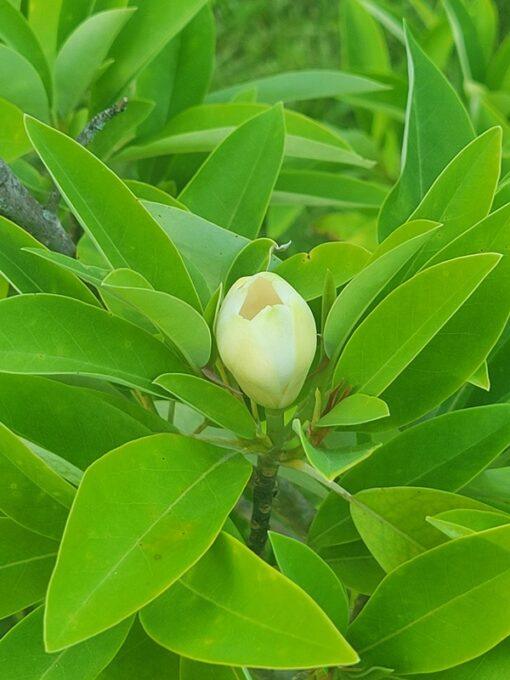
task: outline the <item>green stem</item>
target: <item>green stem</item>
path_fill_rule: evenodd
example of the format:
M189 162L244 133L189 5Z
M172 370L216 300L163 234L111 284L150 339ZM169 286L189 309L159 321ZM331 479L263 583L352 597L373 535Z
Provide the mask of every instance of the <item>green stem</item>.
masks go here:
M258 455L257 464L254 473L253 502L250 533L248 539L248 547L260 556L264 553L270 523L273 500L277 486L277 476L279 465L273 456L268 454Z

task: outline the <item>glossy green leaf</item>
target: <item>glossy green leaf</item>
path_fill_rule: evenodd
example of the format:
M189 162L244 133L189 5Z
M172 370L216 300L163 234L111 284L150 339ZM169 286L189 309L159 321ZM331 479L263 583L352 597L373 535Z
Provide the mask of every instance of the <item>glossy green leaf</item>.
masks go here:
M58 651L97 634L122 620L152 600L177 579L210 547L250 476L251 466L237 453L179 435L161 434L131 442L114 450L99 460L86 471L66 526L56 567L48 589L45 632L46 645L49 651Z
M187 370L182 362L163 344L135 326L103 310L72 299L53 295L39 294L18 296L0 301L0 326L3 332L0 338L0 370L12 373L39 374L81 374L108 379L118 383L154 392L153 379L165 372ZM20 315L26 320L22 327L19 323ZM62 335L63 323L69 332Z
M476 678L483 678L483 680L500 680L510 674L510 639L506 639L498 645L483 654L483 655L465 663L434 674L418 674L411 676L416 680L473 680Z
M108 274L109 270L94 266L85 264L81 261L65 255L47 250L43 248L37 242L37 247L24 248L27 252L54 264L64 271L72 273L84 281L91 284L96 287L100 286L102 281ZM31 259L31 269L35 268L33 259Z
M37 293L41 292L54 293L75 298L93 305L98 305L97 300L88 288L73 274L60 268L51 262L42 258L35 258L32 253L26 252L26 248L40 249L42 251L48 250L26 231L4 217L0 217L0 271L8 280L11 285L20 293Z
M500 468L488 469L483 472L473 480L463 490L464 493L487 503L506 512L510 512L510 490L509 492L510 467L498 467Z
M471 376L468 381L471 384L484 390L489 391L490 389L490 378L488 370L488 364L485 360Z
M44 120L49 120L49 107L47 94L43 83L38 73L28 59L23 56L18 52L5 45L0 45L0 91L3 98L9 101L23 111Z
M117 268L126 267L134 269L146 277L155 288L175 295L195 306L199 305L194 287L177 250L168 237L119 178L88 151L75 141L33 119L29 119L26 123L30 138L74 214L113 267Z
M8 163L29 152L32 148L24 127L23 116L23 112L16 106L5 99L0 98L0 115L2 122L2 127L0 133L0 156Z
M510 602L510 527L506 526L456 540L436 548L408 562L387 576L351 627L349 638L356 647L365 663L383 664L401 673L429 673L442 670L469 660L489 650L509 634L510 624L507 613ZM476 570L465 568L476 559ZM384 621L384 626L374 626L373 621Z
M20 436L67 460L83 471L97 458L124 443L158 432L173 431L172 425L133 402L120 396L84 387L69 385L59 381L37 376L0 373L0 420Z
M369 251L359 246L345 242L332 242L321 244L312 249L309 253L298 253L285 260L274 269L276 273L286 280L308 301L322 295L326 273L330 272L337 287L344 284L361 270L369 257Z
M439 252L434 261L443 261L467 254L491 250L504 255L499 265L485 280L467 301L408 367L381 396L388 403L391 415L383 426L392 427L413 421L431 410L465 384L495 345L507 322L510 308L510 227L510 208L503 208L468 230ZM434 371L434 381L430 380L430 370Z
M136 617L134 622L125 641L120 650L112 661L98 677L98 680L179 680L179 667L182 662L178 656L158 645L146 634Z
M136 180L129 179L124 182L138 198L143 200L166 205L173 207L179 208L182 210L187 210L187 208L175 198L165 191L150 184Z
M370 261L368 265L363 269L344 287L335 301L327 318L323 334L326 353L330 357L337 357L343 345L355 326L381 293L386 289L411 259L431 236L431 232L427 231L397 245L392 249L382 254L378 259ZM431 224L433 231L436 227L435 223L428 223L429 229Z
M169 373L158 377L155 381L156 384L201 413L207 418L220 426L232 431L244 438L251 439L255 437L256 431L256 424L243 402L226 389L214 383L195 376Z
M79 25L85 22L93 9L96 10L96 0L57 0L60 7L58 33L57 40L60 45Z
M487 511L468 509L455 509L441 512L436 515L426 518L430 524L441 531L450 538L457 538L504 525L510 523L510 515L505 514L493 511Z
M289 205L328 206L343 208L358 208L378 210L385 197L388 190L382 185L330 172L311 170L283 170L280 174L276 183L272 203Z
M239 126L261 113L270 110L269 105L249 103L229 103L197 106L191 108L172 118L161 132L142 140L122 151L117 158L124 160L132 160L148 158L176 153L210 152ZM285 137L284 152L286 156L367 167L373 164L355 153L347 142L335 131L302 114L286 110L284 116L286 133Z
M259 238L247 244L234 258L225 279L225 290L229 290L232 285L240 278L244 276L249 276L268 269L273 251L277 245L276 242L269 238Z
M417 266L424 263L444 247L447 246L467 229L487 216L490 210L499 177L501 158L501 129L491 128L466 146L449 164L433 184L413 214L413 219L423 218L436 220L443 225L428 243L418 259Z
M342 584L332 570L322 559L319 555L306 545L296 540L274 532L269 532L270 539L278 567L282 573L310 595L322 609L341 632L345 632L349 618L349 605L347 595Z
M99 69L107 57L111 45L122 28L133 15L135 8L127 8L107 11L95 14L79 25L69 36L59 51L55 64L56 94L58 110L62 116L66 116L79 105L84 94L95 78Z
M211 350L211 333L203 317L192 307L182 300L166 293L145 288L137 288L114 283L108 276L102 286L104 290L115 295L133 307L140 313L145 316L170 339L172 343L193 366L202 367L208 362Z
M200 661L240 666L258 666L273 668L306 668L328 665L348 665L357 662L357 656L319 607L304 591L272 568L239 542L226 534L222 534L197 565L142 612L141 619L145 629L158 643L176 652ZM253 582L258 583L257 592L248 598ZM267 616L267 607L271 606L271 618Z
M0 422L0 510L26 528L50 538L60 539L74 495L74 489L62 479L35 454L23 444L21 440Z
M138 74L165 46L175 35L179 33L204 5L207 0L175 0L171 5L164 0L140 0L137 5L137 11L132 19L124 28L114 43L109 55L114 59L114 63L100 79L95 87L94 102L96 110L101 110L110 104L123 90L130 80Z
M501 258L498 254L489 253L450 260L425 270L406 282L390 293L358 327L346 345L335 368L334 383L345 380L359 391L376 396L385 390L424 348L472 294ZM386 400L383 395L392 413L391 401Z
M258 101L273 104L278 102L299 101L327 97L335 97L376 91L384 89L383 85L374 80L348 73L330 70L312 70L281 73L263 78L242 83L211 93L206 100L210 102L229 102L236 93L255 87Z
M317 424L318 427L335 427L359 425L368 422L386 417L390 414L386 403L379 398L359 393L357 393L345 398L336 405L325 415L321 417Z
M209 86L214 63L215 49L215 22L211 7L207 3L185 27L181 32L172 39L154 60L142 71L136 82L136 90L138 95L155 102L154 111L139 129L139 136L143 137L159 131L173 117L182 111L202 102Z
M147 100L130 97L128 103L127 108L119 115L109 120L108 124L100 131L95 135L93 140L88 146L89 150L104 161L108 160L132 140L137 134L139 125L143 123L151 113L154 107L154 102ZM136 196L136 192L130 187L133 192Z
M461 508L485 510L491 509L473 499L441 490L413 487L389 487L381 488L367 489L356 494L350 508L354 523L367 547L384 569L388 572L421 553L445 541L446 537L426 521L426 517L448 510Z
M230 230L251 238L256 237L262 223L276 179L279 173L283 155L284 125L281 105L277 106L249 120L229 135L213 152L179 195L179 200L193 212Z
M0 614L2 618L18 612L31 605L43 599L47 588L48 581L52 572L58 548L58 543L26 529L10 519L5 517L0 517L0 568L2 576L0 580Z
M43 626L44 608L40 607L23 618L0 642L0 665L2 669L2 677L6 680L57 680L74 677L83 680L94 680L101 671L111 660L124 642L132 621L128 620L99 636L56 654L50 654L45 651L43 637Z
M347 446L332 448L319 448L313 445L306 436L298 419L293 421L293 428L299 437L306 456L311 465L316 469L327 479L332 480L358 464L373 453L378 445L376 444L371 445Z
M419 203L435 179L447 164L474 136L473 129L467 113L453 88L425 54L408 30L406 40L409 75L409 89L401 175L382 208L379 220L379 235L384 238L407 219ZM433 214L426 217L433 220Z

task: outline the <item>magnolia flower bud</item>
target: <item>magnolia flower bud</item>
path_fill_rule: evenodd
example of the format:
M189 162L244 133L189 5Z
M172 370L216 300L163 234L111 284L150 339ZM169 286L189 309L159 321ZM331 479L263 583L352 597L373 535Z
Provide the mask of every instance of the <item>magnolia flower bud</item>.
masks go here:
M284 408L293 402L299 394L313 359L316 348L316 328L313 314L305 301L290 284L277 275L269 272L263 272L252 276L240 278L230 289L220 308L216 325L216 337L219 353L224 364L233 374L242 390L257 403L272 409Z

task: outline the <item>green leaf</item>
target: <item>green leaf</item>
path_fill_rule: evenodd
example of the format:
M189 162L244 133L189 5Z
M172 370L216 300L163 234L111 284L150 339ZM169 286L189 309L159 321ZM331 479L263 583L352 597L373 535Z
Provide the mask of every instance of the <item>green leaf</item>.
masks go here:
M0 325L2 332L0 339L0 370L12 373L39 374L82 374L105 379L151 392L156 392L152 382L157 376L169 371L179 372L187 369L176 356L160 342L135 326L103 310L72 299L53 295L39 294L18 296L0 301ZM26 320L22 327L18 322L22 316Z
M224 279L235 256L251 242L245 237L218 226L192 213L157 203L146 203L149 211L167 233L178 248L184 258L198 268L209 286L210 291L214 291Z
M483 680L499 680L506 677L510 674L510 639L506 639L498 645L479 657L465 663L437 673L432 676L429 674L421 674L413 675L413 680L474 680L474 678L483 678Z
M388 572L421 553L445 541L446 537L426 521L426 517L448 510L461 508L487 510L491 508L469 498L441 490L413 487L389 487L381 488L367 489L356 494L350 508L354 523L364 542L379 563Z
M123 445L100 459L86 471L66 526L57 564L48 590L45 634L48 651L57 651L100 633L139 609L158 595L195 563L212 543L247 482L252 467L237 453L189 438L170 434L159 434Z
M495 345L507 322L510 306L510 207L495 212L459 237L445 248L434 258L434 262L442 261L462 255L491 250L504 254L501 262L421 353L381 396L388 403L391 415L383 425L390 427L413 421L428 412L464 385ZM430 370L434 371L434 381L430 380Z
M157 132L173 117L182 111L202 102L209 86L214 64L215 46L215 25L214 16L210 5L206 4L177 36L173 38L160 53L140 74L136 82L136 90L138 95L155 102L155 108L151 115L139 129L139 136L146 136Z
M0 614L2 618L14 614L43 599L47 588L48 581L52 572L58 548L58 543L26 529L10 519L5 517L0 517L0 567L2 574L0 581Z
M468 381L470 384L490 392L490 378L488 370L488 365L485 360L471 376Z
M213 546L199 562L159 598L142 611L141 618L144 628L158 643L176 652L200 661L239 666L258 666L273 668L309 668L319 666L356 663L357 656L319 607L304 591L272 568L239 542L226 534L221 534ZM251 592L254 581L258 584L256 592ZM182 625L184 621L193 622L192 626Z
M351 626L349 638L359 651L364 662L382 664L401 673L436 672L467 661L489 650L510 633L510 625L507 613L510 602L510 527L505 526L449 542L422 555L403 565L386 577L374 595ZM384 626L374 626L373 621L384 621ZM465 568L474 562L477 570Z
M321 296L324 288L324 280L329 270L337 287L344 284L361 270L367 261L370 254L365 248L346 242L332 242L321 244L312 249L309 253L297 253L281 263L273 270L279 275L290 283L307 301Z
M269 202L270 196L279 173L283 155L284 127L282 108L279 104L271 109L249 120L229 135L208 158L181 193L178 198L193 212L230 230L251 238L255 238L259 230Z
M0 422L0 509L8 516L26 528L47 537L59 540L61 536L74 495L74 489L62 479L35 454L23 444L21 440Z
M30 0L29 5L29 22L40 43L45 54L48 60L53 60L57 44L57 36L61 5L61 0Z
M379 445L378 444L353 446L345 446L328 449L324 448L320 449L315 446L306 438L299 420L295 419L293 422L293 428L299 437L306 456L311 465L321 473L327 480L332 480L358 464L366 458L370 456Z
M450 260L422 271L390 293L358 327L346 345L335 368L334 383L338 384L342 379L359 391L376 396L385 390L424 348L473 293L483 280L498 263L502 256L492 253L487 253ZM392 412L392 403L383 397Z
M243 402L226 389L214 383L195 376L169 373L158 377L154 382L220 426L232 431L242 437L248 439L254 438L256 433L256 424Z
M59 381L37 376L0 373L0 420L20 436L67 460L80 469L84 469L102 455L126 442L158 432L173 431L172 425L133 402L116 395L91 389L69 385Z
M430 230L397 245L376 259L369 262L342 290L333 305L327 318L323 334L326 353L331 358L336 358L350 334L361 318L383 291L387 290L391 283L431 236ZM432 231L437 228L436 223L427 223L432 226Z
M296 540L274 532L270 532L269 536L278 567L282 574L294 582L307 593L321 608L340 631L345 633L349 619L349 604L346 592L341 582L328 565L311 548Z
M248 243L234 258L225 279L225 290L229 290L232 285L240 278L244 276L249 276L268 269L273 251L277 245L276 242L269 238L260 238Z
M21 12L15 9L8 0L0 0L0 36L3 42L28 60L32 65L39 75L44 84L48 97L51 98L52 92L52 78L49 66L40 44L30 25Z
M383 239L408 218L439 174L447 164L474 136L472 125L467 113L455 91L442 74L424 53L408 30L406 36L409 76L409 89L401 173L399 180L383 205L379 219L379 233ZM433 215L426 216L433 219Z
M102 286L106 292L113 294L133 307L153 323L172 343L192 366L201 367L208 363L211 351L211 333L203 317L192 307L182 300L166 293L145 288L137 288L114 283L108 276Z
M98 305L97 300L88 288L73 274L60 268L48 260L41 258L35 258L31 253L27 253L25 249L30 248L44 251L48 250L26 231L0 215L0 238L2 246L0 252L0 271L17 291L21 293L37 293L41 292L54 293L75 298L93 305Z
M94 266L85 264L81 261L65 255L47 250L41 247L41 244L37 243L37 247L23 248L29 253L43 259L56 265L63 270L71 273L96 287L100 286L102 281L108 274L109 270ZM35 267L33 258L32 257L30 269L34 269Z
M47 121L49 117L49 107L47 94L41 78L31 62L18 52L5 45L0 45L0 91L3 98L9 101L23 111Z
M135 77L145 66L151 62L172 38L180 32L205 4L206 0L174 0L171 5L165 0L152 1L142 0L137 4L137 11L132 19L124 28L114 43L109 55L115 62L100 79L96 85L93 99L96 110L101 110L110 104L124 89L131 79Z
M416 266L423 264L443 248L447 246L467 229L487 216L490 210L499 177L501 161L501 128L491 128L466 146L448 165L435 181L413 214L413 219L423 218L436 220L443 225L430 240L416 262Z
M283 170L280 174L276 183L272 200L272 204L320 206L330 206L342 208L359 208L377 210L383 201L387 193L386 188L382 185L331 172L312 170Z
M207 102L228 102L237 94L245 90L254 88L257 93L257 101L272 104L279 102L293 102L326 97L333 97L379 91L385 89L384 85L374 80L344 72L324 69L325 70L291 71L237 84L224 89L213 92L207 97Z
M337 427L358 425L375 420L387 417L390 413L387 404L379 398L359 393L356 393L343 399L318 421L317 427Z
M510 467L498 467L500 468L488 469L483 472L477 477L467 486L462 490L466 494L488 503L493 506L507 512L510 511L510 495L509 491Z
M188 209L176 199L168 193L157 187L137 180L128 179L124 182L138 198L146 201L150 201L182 209L183 211Z
M199 306L196 292L178 251L168 237L119 178L93 155L79 144L61 133L33 119L27 119L26 126L31 140L71 209L94 242L114 268L129 267L139 272L157 289L162 290L183 299L195 307Z
M136 617L123 646L113 660L98 677L98 680L177 680L179 676L179 668L183 661L177 656L157 644L146 634Z
M197 106L191 108L172 118L161 132L123 150L118 156L118 160L132 160L148 158L176 153L210 152L239 126L263 112L270 110L269 105L248 103L228 103ZM308 117L293 111L284 111L285 128L286 130L284 152L287 156L366 167L370 167L374 164L359 156L338 133Z
M368 73L385 73L391 71L391 67L388 49L384 35L379 25L365 8L360 0L345 0L341 5L340 26L342 57L342 64L349 70ZM359 49L361 44L364 49Z
M441 512L431 517L426 518L430 524L441 531L450 538L457 538L500 526L510 523L510 515L491 511L486 511L471 509L455 509Z
M444 5L451 27L464 77L465 81L473 81L484 82L487 65L487 59L480 38L480 28L475 23L463 1L464 0L444 0Z
M122 28L132 16L136 8L125 8L95 14L78 25L70 35L59 51L55 64L56 97L59 113L64 117L79 105L86 91L90 86L107 56L111 45Z
M96 0L58 0L60 7L60 12L58 30L58 43L61 44L77 27L86 22L87 18L95 7Z
M18 680L22 677L26 680L57 680L74 677L83 680L94 680L101 671L113 658L123 643L132 622L130 619L97 637L57 654L50 654L45 651L43 639L43 623L44 609L40 607L26 616L4 636L0 642L0 662L3 680Z
M2 126L0 134L0 154L4 161L9 163L26 154L31 150L31 145L24 127L23 116L23 112L16 106L7 100L0 98L0 118L2 121Z

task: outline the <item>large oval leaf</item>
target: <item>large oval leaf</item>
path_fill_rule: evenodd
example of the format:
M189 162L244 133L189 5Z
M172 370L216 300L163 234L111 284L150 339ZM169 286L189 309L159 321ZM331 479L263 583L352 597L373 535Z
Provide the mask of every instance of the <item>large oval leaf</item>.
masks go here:
M508 614L510 603L510 527L505 526L456 540L434 549L406 563L387 576L350 628L349 638L359 651L363 661L392 668L401 673L429 673L439 671L472 659L487 651L510 634L510 621ZM374 621L384 621L384 626L374 626ZM476 563L476 571L466 567Z
M376 396L382 393L434 337L464 303L501 259L500 255L488 253L453 259L425 270L400 286L387 296L362 323L353 334L344 349L335 370L334 382L346 381L360 391Z
M103 310L72 299L53 295L40 294L18 296L0 301L0 370L12 373L39 374L82 374L103 378L126 385L154 392L155 388L152 382L157 376L169 371L181 372L187 370L185 365L163 344L137 327ZM25 320L23 326L19 323L20 317Z
M129 443L111 452L96 462L86 471L71 511L48 592L45 633L47 650L57 651L93 636L117 623L149 602L183 574L209 548L247 482L252 467L237 453L179 435L159 434Z
M3 98L14 104L23 111L47 121L49 117L49 107L47 95L42 81L38 73L30 62L18 52L4 45L0 45L0 91Z
M213 546L194 568L142 612L141 619L146 631L160 644L176 652L200 661L238 666L259 666L273 668L305 668L356 663L357 656L319 607L304 591L273 569L237 540L226 534L221 534ZM258 583L257 592L252 591L250 584Z
M27 131L33 144L74 214L113 268L131 268L140 273L157 289L162 290L185 300L193 306L199 307L197 295L179 253L169 238L121 180L95 156L72 139L34 119L28 119L26 123Z
M20 436L65 459L78 468L83 470L101 455L129 441L157 432L174 431L172 425L134 402L112 393L67 384L40 376L0 373L0 421Z

